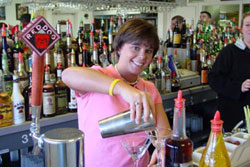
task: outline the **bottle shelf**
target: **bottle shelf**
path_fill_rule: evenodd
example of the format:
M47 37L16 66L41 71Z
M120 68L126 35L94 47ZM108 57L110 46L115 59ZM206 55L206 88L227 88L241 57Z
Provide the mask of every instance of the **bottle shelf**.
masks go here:
M217 98L217 93L213 91L209 85L202 85L198 86L192 87L185 89L183 89L182 92L183 92L183 96L186 100L185 104L186 106L193 105L209 101L210 100L218 99ZM166 112L172 111L174 107L174 100L177 96L177 92L170 92L172 93L162 94L162 98L165 111Z
M30 125L31 121L28 121L24 123L19 125L14 125L6 127L0 128L0 154L3 153L15 150L32 146L33 144L32 138L29 136L30 132ZM78 128L78 126L77 113L67 113L69 114L59 115L55 117L46 118L42 118L40 121L41 133L42 134L47 131L56 128L67 127Z

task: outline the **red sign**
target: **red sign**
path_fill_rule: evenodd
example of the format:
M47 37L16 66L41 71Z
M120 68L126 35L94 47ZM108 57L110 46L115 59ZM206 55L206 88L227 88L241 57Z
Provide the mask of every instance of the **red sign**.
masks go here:
M42 56L60 39L60 37L51 25L47 22L45 18L41 16L37 18L28 24L21 32L21 38L37 55Z

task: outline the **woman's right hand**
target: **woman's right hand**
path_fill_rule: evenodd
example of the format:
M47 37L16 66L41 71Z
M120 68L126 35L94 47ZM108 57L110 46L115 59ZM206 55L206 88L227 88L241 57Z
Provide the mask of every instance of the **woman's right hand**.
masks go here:
M246 79L242 84L241 87L241 91L244 92L249 91L250 87L250 79Z
M130 113L131 119L136 121L137 124L139 124L141 119L142 115L144 115L144 120L145 122L149 120L149 118L150 112L155 113L155 107L152 99L149 93L137 89L131 86L123 81L121 81L115 86L114 90L114 94L116 94L122 96L123 99L130 104Z

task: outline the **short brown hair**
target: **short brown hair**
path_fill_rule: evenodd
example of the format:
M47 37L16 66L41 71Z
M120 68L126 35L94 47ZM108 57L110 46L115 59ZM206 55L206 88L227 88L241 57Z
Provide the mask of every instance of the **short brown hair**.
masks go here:
M184 18L182 16L178 15L175 16L171 18L173 19L171 19L172 21L176 19L179 25L180 24L183 22Z
M248 12L244 14L241 21L241 29L243 27L243 23L245 18L249 16L250 16L250 12Z
M150 45L153 49L153 56L155 55L158 50L159 46L159 39L158 37L156 28L151 24L146 21L147 20L141 19L133 19L126 21L119 30L115 37L113 45L113 47L116 53L125 43L129 43L137 41L138 42L142 43L146 43Z

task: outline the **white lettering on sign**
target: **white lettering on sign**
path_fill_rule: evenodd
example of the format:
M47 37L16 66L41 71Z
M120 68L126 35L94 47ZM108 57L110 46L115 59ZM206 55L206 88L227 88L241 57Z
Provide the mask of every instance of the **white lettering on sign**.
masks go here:
M50 34L51 35L51 39L54 40L58 37L53 33L52 29L51 31L47 25L40 26L42 25L39 25L39 24L35 26L34 29L31 30L30 33L26 34L25 37L29 40L34 36L32 35L39 33L40 30L43 30L46 34Z
M21 140L23 144L24 144L28 143L29 139L27 134L24 134L24 136L23 134L21 138L23 139Z

